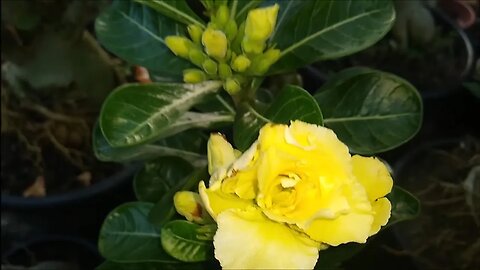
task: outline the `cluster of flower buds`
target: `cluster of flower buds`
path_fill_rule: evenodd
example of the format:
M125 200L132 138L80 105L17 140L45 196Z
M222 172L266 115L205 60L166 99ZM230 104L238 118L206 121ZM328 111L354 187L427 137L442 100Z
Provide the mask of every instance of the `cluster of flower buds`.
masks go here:
M206 27L194 24L189 25L187 29L190 37L178 36L167 36L165 40L167 46L174 54L191 62L199 68L183 70L183 80L187 83L197 83L207 80L222 80L224 89L232 95L238 93L251 77L264 75L273 63L277 61L280 55L280 50L268 46L267 41L274 31L279 7L277 3L272 6L250 10L245 21L238 26L227 5L224 3L216 7L212 7L210 16L211 20Z

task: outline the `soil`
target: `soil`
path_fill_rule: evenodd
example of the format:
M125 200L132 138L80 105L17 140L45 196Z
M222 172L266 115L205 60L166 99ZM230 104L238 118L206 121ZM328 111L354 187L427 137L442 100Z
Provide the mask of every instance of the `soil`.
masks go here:
M29 197L42 197L67 192L73 190L90 186L113 174L122 167L118 164L99 162L93 155L91 143L91 132L97 113L94 109L84 109L89 107L77 100L66 100L58 101L31 96L19 98L10 92L2 85L1 175L1 184L2 194L15 195Z
M414 85L421 92L431 92L435 93L456 90L461 86L462 80L462 72L465 67L467 59L465 47L457 33L452 30L446 31L438 28L434 39L428 44L421 46L411 47L405 50L399 49L393 39L388 35L374 46L353 55L335 60L321 62L315 66L325 73L336 72L349 67L358 66L364 66L392 73L405 79Z
M472 168L480 166L480 140L470 137L449 147L443 145L430 148L409 160L402 168L397 178L399 185L412 192L421 202L421 215L416 219L402 224L398 224L396 228L397 235L404 246L404 250L391 250L394 254L411 257L421 269L480 269L480 219L479 174L473 180L473 187L467 188L464 183Z

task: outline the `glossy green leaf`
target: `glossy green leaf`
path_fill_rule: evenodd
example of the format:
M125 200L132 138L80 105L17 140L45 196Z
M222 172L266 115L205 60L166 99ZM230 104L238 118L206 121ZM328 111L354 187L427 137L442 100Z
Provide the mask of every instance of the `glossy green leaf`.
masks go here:
M146 67L149 71L158 75L170 78L181 78L182 70L193 67L191 63L174 55L165 44L164 37L171 35L185 35L185 26L168 17L158 15L156 11L146 6L134 2L130 0L114 0L110 7L97 18L95 24L95 29L98 40L104 46L111 52L130 63Z
M107 259L116 262L152 262L175 263L177 260L169 256L161 247L160 232L154 225L149 222L147 217L154 204L143 202L130 202L122 205L113 210L106 218L100 232L98 245L101 255Z
M203 240L198 237L198 230L203 226L184 220L174 220L164 225L161 230L161 240L163 248L168 254L177 259L186 262L196 262L208 260L213 258L213 243L209 240Z
M191 127L198 127L201 123L208 126L212 121L229 121L232 116L211 114L206 115L193 113L185 114L189 108L202 101L204 97L217 91L221 86L221 82L213 81L208 81L200 84L157 83L147 84L129 84L121 86L109 95L103 105L100 115L100 126L103 134L110 145L115 147L130 146L148 142L170 135L174 134Z
M163 15L171 18L179 22L186 24L186 25L193 24L204 26L204 24L200 18L192 11L188 5L186 0L134 0L134 1L150 7L157 11Z
M187 162L182 159L174 157L163 157L158 159L147 161L142 169L134 176L134 191L138 200L155 203L159 201L166 193L182 179L186 177L194 168Z
M177 184L170 189L155 205L152 209L149 214L149 221L158 226L162 226L169 221L175 215L175 211L173 203L173 198L176 192L182 190L186 190L197 189L198 183L202 180L208 180L208 175L206 167L194 170L191 174L177 182Z
M201 133L193 131L186 131L150 144L146 144L123 147L113 147L108 144L100 130L97 123L94 129L93 134L93 147L95 156L102 161L127 162L129 161L144 160L167 156L179 157L187 161L197 167L203 166L207 163L204 151L205 138L201 137Z
M263 112L259 112L249 104L244 104L237 115L234 125L234 141L237 148L242 151L246 150L257 138L258 132L263 125L269 122L287 124L292 120L300 120L314 124L322 125L323 121L322 113L314 98L305 90L297 86L286 86L279 94L268 108Z
M342 141L347 144L352 152L363 154L372 154L389 150L403 144L414 136L421 127L423 111L421 99L416 89L409 83L395 75L374 70L362 69L357 71L353 68L338 73L331 79L335 81L321 88L315 98L322 109L325 125L333 130Z
M271 44L276 44L276 48L281 49L281 59L272 67L271 71L276 73L292 70L320 60L333 59L360 51L372 45L382 38L391 27L395 17L394 8L391 1L377 0L364 0L360 1L354 0L325 0L319 1L298 0L294 1L269 1L279 3L280 7L276 28L271 38Z
M150 262L128 263L119 263L108 261L106 261L99 266L94 270L203 270L216 269L205 263L187 263L178 261L175 263L168 263Z
M399 222L415 218L420 212L420 203L417 198L407 191L398 186L394 186L390 194L387 195L387 197L390 201L392 205L391 217L388 222L387 226L390 226Z

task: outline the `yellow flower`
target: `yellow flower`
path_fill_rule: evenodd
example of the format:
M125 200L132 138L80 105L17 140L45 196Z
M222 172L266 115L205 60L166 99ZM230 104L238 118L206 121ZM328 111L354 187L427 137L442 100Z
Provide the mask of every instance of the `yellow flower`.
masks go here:
M332 131L326 128L294 120L290 125L268 124L262 128L258 139L247 151L237 158L233 147L223 140L216 143L212 139L209 145L209 152L213 160L218 155L229 157L210 167L212 177L208 189L203 181L199 183L199 193L207 211L217 221L218 229L214 238L215 255L224 268L233 269L313 269L318 257L318 251L326 245L333 246L350 242L364 243L370 235L377 233L382 225L386 224L390 216L391 204L384 196L389 193L392 187L392 179L384 164L378 159L349 154L347 146L340 141ZM247 244L254 242L254 246ZM241 256L237 253L242 250Z
M203 32L202 38L202 42L208 55L218 59L222 59L226 56L228 43L227 39L225 35L222 31L208 28Z

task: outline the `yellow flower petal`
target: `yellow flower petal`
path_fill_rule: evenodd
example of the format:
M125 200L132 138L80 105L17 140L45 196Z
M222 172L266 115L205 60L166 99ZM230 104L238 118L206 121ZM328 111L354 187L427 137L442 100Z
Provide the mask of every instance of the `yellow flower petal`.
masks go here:
M386 195L391 191L393 185L393 181L391 176L385 164L376 158L372 157L363 157L355 154L352 158L353 172L358 180L365 188L370 201L373 201Z
M230 143L226 140L222 134L218 133L213 133L215 134L211 134L207 146L208 168L209 175L212 175L218 170L223 168L226 174L226 168L234 162L236 158L235 151ZM220 174L218 177L222 177Z
M273 222L261 214L259 210L252 207L245 211L237 210L231 210L225 211L218 216L217 221L218 229L214 238L215 256L220 262L222 268L227 269L313 269L317 261L318 255L319 244L298 233L284 224Z
M349 179L341 190L341 194L332 196L331 198L344 197L347 201L349 208L347 211L329 219L323 217L311 220L307 223L308 227L303 228L306 234L315 240L334 246L345 243L352 242L365 243L369 235L374 218L371 204L362 185L353 178Z
M335 246L350 242L365 243L370 233L370 229L373 221L373 217L370 213L353 212L348 214L342 215L334 219L317 219L312 222L309 228L304 231L313 239L333 246Z
M189 191L178 191L174 196L174 205L177 212L185 217L187 220L202 224L203 224L212 220L204 210L201 199L198 193L196 193Z
M222 183L217 182L211 187L207 189L204 182L202 180L199 184L199 193L205 208L212 217L216 219L217 215L224 211L228 209L244 209L248 207L253 205L252 200L247 200L239 198L236 194L229 194L222 191L220 187Z
M381 198L376 201L372 203L372 209L375 213L374 218L370 232L370 236L375 234L379 231L382 226L386 225L390 217L391 213L391 205L390 201L386 198Z

